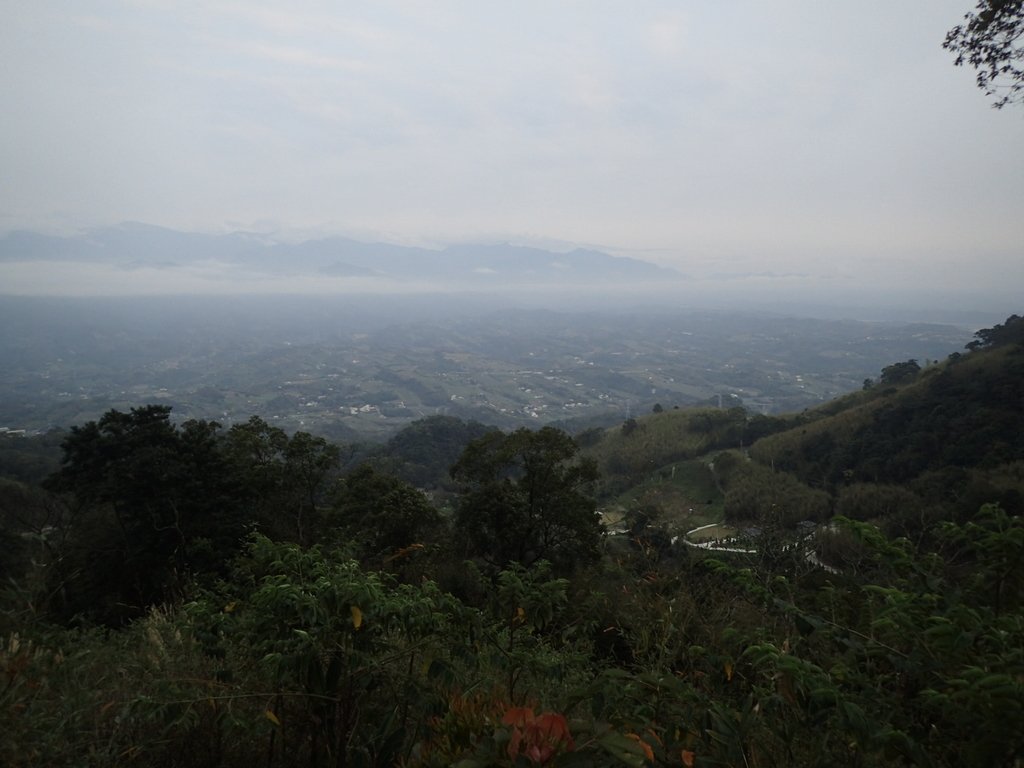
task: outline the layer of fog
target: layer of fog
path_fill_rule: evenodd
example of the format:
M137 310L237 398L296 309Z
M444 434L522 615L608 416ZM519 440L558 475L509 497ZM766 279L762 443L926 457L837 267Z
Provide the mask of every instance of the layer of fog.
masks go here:
M124 297L194 297L200 306L215 306L229 300L239 306L266 303L271 296L286 304L309 307L311 298L322 306L361 305L365 311L381 310L389 315L411 307L429 313L471 312L513 308L577 311L605 310L634 311L692 309L765 312L832 319L887 320L955 323L976 327L1000 321L1021 310L1018 293L1009 285L1004 291L973 291L966 287L921 287L909 289L885 282L873 283L852 279L780 274L689 276L673 280L615 285L534 285L506 283L500 289L451 281L420 282L319 275L276 275L238 269L237 265L207 262L161 267L146 266L129 269L107 264L26 261L0 264L0 303L16 296L79 298Z

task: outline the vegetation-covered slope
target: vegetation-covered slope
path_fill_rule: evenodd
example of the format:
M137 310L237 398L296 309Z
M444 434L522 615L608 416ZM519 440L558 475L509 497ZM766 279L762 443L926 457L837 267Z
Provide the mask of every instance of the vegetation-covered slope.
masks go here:
M996 327L962 358L920 372L902 362L886 369L879 384L818 410L784 418L749 417L740 410L663 411L581 436L582 450L559 430L478 433L478 425L433 420L395 440L373 462L341 473L342 458L360 455L301 432L289 435L256 418L225 431L208 421L174 425L160 406L107 415L67 433L61 468L44 489L9 479L0 484L4 589L0 596L0 714L7 726L0 757L4 765L292 766L678 765L685 766L1016 766L1024 752L1024 526L1021 514L1021 346ZM742 547L703 549L657 535L651 500L684 506L715 489L710 507L760 530ZM436 509L420 490L383 470L409 457L418 483L430 484L464 438L446 485L452 506ZM598 492L632 507L626 534L602 537L596 515ZM833 510L845 515L809 534L801 519L827 520Z
M892 496L894 487L910 493L902 512L926 510L931 519L965 519L986 501L997 501L1012 514L1022 513L1022 464L1024 457L1024 346L1014 334L1005 332L988 343L972 343L972 351L921 370L905 369L894 383L883 379L863 392L850 395L820 409L799 415L790 429L760 439L750 448L750 456L760 463L794 475L808 485L829 492L836 500L839 512L862 519L886 516L873 514L882 495ZM1006 322L1012 330L1022 324L1013 318ZM979 333L982 338L992 338L991 328Z

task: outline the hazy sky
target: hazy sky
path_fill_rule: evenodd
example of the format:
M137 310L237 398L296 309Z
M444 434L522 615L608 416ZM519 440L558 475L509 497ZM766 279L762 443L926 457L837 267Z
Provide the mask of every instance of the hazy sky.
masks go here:
M591 245L694 271L761 271L910 284L1024 289L1024 107L993 111L968 71L956 68L940 43L975 0L748 1L716 2L582 0L302 2L150 0L0 0L0 231L21 228L68 230L129 220L204 231L247 230L335 233L421 244L482 238Z

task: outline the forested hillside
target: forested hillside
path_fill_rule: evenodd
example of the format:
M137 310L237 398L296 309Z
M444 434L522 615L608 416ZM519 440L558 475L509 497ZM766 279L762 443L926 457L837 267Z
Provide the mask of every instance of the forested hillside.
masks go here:
M61 433L60 464L51 468L43 437L5 442L0 487L0 667L1 761L4 765L291 766L679 765L684 766L1015 766L1024 753L1024 320L1014 315L941 363L893 362L859 392L794 415L754 416L740 407L677 408L669 401L615 426L570 435L553 427L509 432L447 416L415 422L382 446L338 445L305 432L288 433L255 417L227 428L208 420L177 421L163 404L111 412Z
M831 493L838 513L861 520L873 520L894 532L910 534L922 519L967 521L984 502L998 502L1011 516L1024 513L1024 321L1014 315L1003 325L980 332L968 355L954 354L946 362L922 369L913 360L890 366L865 391L796 418L795 427L757 441L749 452L754 460L794 475L808 485Z

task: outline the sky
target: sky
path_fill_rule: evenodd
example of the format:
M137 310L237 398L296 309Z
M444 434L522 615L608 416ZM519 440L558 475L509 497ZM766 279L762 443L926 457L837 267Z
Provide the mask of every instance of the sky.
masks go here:
M940 43L973 4L973 0L789 0L716 3L669 0L366 1L0 0L0 229L69 232L130 220L204 233L248 230L294 237L332 234L418 245L476 241L591 247L645 259L693 275L740 275L875 287L1020 295L1024 287L1024 106L996 110Z

